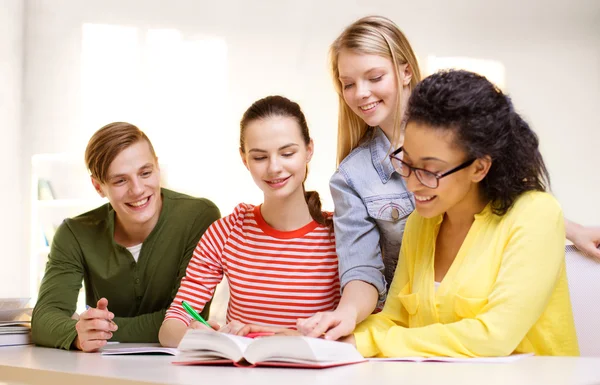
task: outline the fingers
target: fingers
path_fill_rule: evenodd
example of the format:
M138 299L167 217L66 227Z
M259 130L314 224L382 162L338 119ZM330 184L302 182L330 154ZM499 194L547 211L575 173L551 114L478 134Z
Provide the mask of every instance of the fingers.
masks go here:
M87 341L80 342L79 346L81 351L88 352L95 352L107 344L107 340L85 340Z
M80 350L88 352L96 351L106 344L107 340L111 339L113 335L112 331L117 329L116 325L103 319L98 319L86 320L80 319L75 326L77 333L77 338L76 345Z
M304 320L297 320L297 327L300 332L306 336L315 338L320 337L331 328L337 326L341 321L341 320L338 314L334 312L316 313L314 316Z
M246 325L238 321L233 321L218 330L223 333L233 334L235 335Z
M591 247L587 247L584 251L593 257L600 259L600 251L595 244L592 244Z
M276 333L282 330L279 328L253 324L247 324L240 328L235 334L239 336L245 336L250 333Z
M111 320L114 318L114 314L106 309L89 308L80 315L80 319L89 320L94 319L98 319Z
M323 336L327 339L332 340L336 340L344 336L351 334L354 329L356 322L350 315L345 315L345 313L335 311L337 312L330 312L318 313L307 319L299 319L297 322L298 331L306 336L315 338Z
M80 350L87 352L94 352L106 345L107 341L113 337L113 332L117 330L118 326L113 322L114 314L108 310L108 300L102 297L97 303L97 308L89 308L80 315L75 326L77 333L75 344Z
M97 309L106 310L107 310L108 304L108 300L104 297L99 300L98 299L97 305Z
M320 322L313 328L311 332L306 335L312 337L320 337L324 335L329 329L337 326L340 324L341 320L335 317L334 317L333 313L325 313L321 318Z
M95 318L93 319L80 319L76 324L76 330L80 333L85 333L96 330L98 331L113 332L118 329L117 325L106 320L102 319Z
M193 319L189 326L189 328L194 329L206 330L210 330L212 329L198 321L194 320ZM210 322L209 323L210 325Z
M298 319L296 325L298 331L305 335L310 334L315 327L319 324L324 313L319 312L309 318L303 319Z
M341 323L331 329L325 333L324 338L328 340L337 340L352 333L354 329L353 325L349 327L347 323L345 322L341 322Z
M207 322L213 329L219 331L221 327L217 322L212 320L208 320Z

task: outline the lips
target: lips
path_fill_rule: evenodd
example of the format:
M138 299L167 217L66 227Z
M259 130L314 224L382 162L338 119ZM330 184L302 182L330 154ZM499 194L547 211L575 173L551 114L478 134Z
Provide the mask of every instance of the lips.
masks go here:
M436 199L437 197L436 195L430 196L425 196L413 194L417 205L425 205L430 203Z
M360 110L364 112L368 112L373 110L383 101L379 100L381 101L378 101L367 104L360 106L359 107Z
M140 200L134 202L128 203L126 203L126 205L132 208L137 209L143 207L145 207L149 202L151 198L151 195Z
M291 176L287 176L289 177L273 179L269 180L265 180L265 183L272 187L279 187L283 185L288 181Z

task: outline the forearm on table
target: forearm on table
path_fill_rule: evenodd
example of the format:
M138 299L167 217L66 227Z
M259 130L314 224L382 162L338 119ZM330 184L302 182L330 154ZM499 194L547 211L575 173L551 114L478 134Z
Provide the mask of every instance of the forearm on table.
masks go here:
M356 317L356 322L359 323L371 314L375 309L377 305L379 296L376 288L372 285L363 281L355 280L349 282L344 288L340 302L338 306L338 311L350 313Z
M564 219L565 225L566 238L573 243L573 239L577 236L575 235L581 230L582 226L579 224L571 221L565 217Z
M166 319L163 323L159 331L159 341L162 346L171 347L177 347L179 343L183 337L187 329L187 325L181 321L177 319Z

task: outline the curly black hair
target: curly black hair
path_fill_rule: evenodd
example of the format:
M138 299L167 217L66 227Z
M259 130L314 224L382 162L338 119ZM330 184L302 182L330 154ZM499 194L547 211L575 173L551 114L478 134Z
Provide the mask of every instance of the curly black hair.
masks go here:
M488 173L481 183L483 193L492 202L492 211L498 215L504 215L511 207L519 195L527 191L544 191L550 187L550 178L539 149L539 141L537 136L519 114L515 112L510 98L484 77L464 70L443 70L428 77L418 84L412 93L407 107L408 121L424 124L442 130L453 130L456 136L457 144L467 153L468 157L477 158L488 156L492 159L492 164Z

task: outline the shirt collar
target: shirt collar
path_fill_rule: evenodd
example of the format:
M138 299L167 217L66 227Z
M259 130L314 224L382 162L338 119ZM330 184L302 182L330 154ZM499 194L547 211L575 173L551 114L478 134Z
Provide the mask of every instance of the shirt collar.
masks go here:
M391 162L389 155L392 151L390 142L380 127L374 127L373 130L369 146L371 154L373 166L374 166L384 184L388 182L395 170Z

